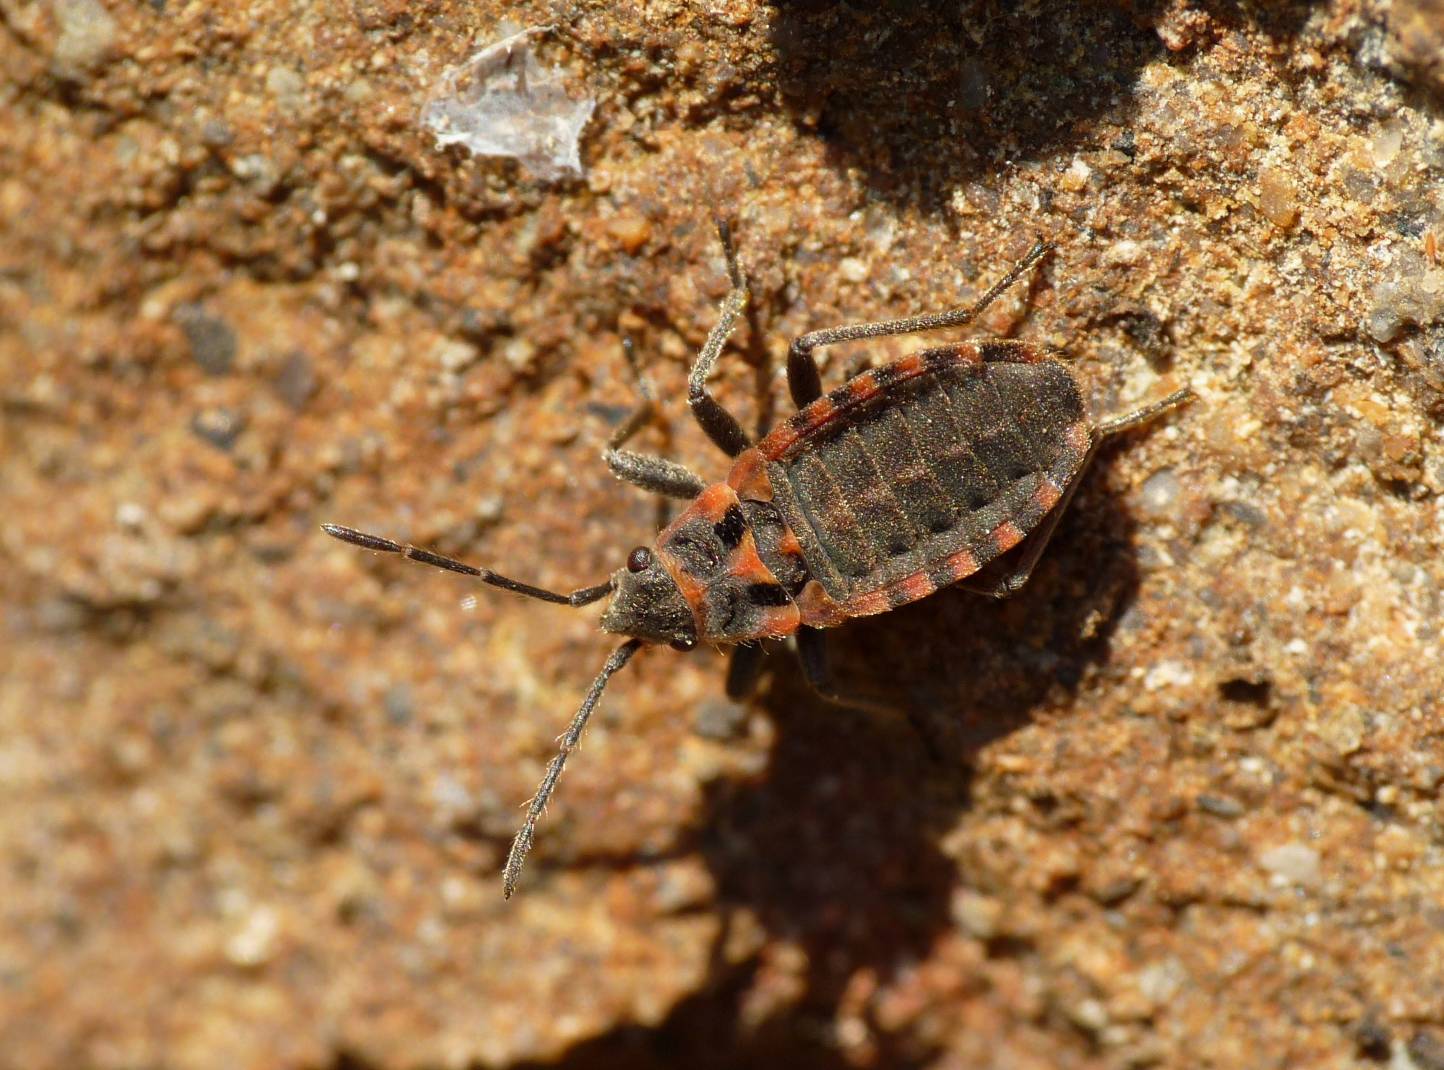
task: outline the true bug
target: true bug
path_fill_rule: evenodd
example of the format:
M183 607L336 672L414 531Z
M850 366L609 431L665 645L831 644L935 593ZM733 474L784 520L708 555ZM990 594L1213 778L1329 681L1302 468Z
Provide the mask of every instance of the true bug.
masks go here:
M327 534L364 548L394 553L530 597L575 608L612 596L600 622L604 630L630 637L608 657L559 743L506 860L502 888L509 899L532 843L536 824L610 677L646 643L665 643L685 651L700 642L738 645L728 692L740 691L764 639L794 636L805 675L823 697L840 698L829 683L821 629L905 605L961 580L979 584L979 570L1029 538L1003 577L979 589L1000 598L1025 584L1102 440L1150 420L1191 396L1185 388L1127 414L1090 424L1077 380L1049 351L1028 341L980 338L929 349L862 373L824 395L813 352L836 343L960 326L975 318L1052 248L1041 240L975 303L948 312L818 330L792 341L787 360L788 384L799 411L754 444L708 390L707 381L749 295L726 225L718 224L732 288L688 378L688 404L706 435L734 461L725 482L710 485L677 462L624 450L623 445L655 415L650 391L639 372L641 402L609 439L603 458L619 479L690 504L648 546L636 547L609 581L565 594L546 590L413 546L334 524L322 525Z

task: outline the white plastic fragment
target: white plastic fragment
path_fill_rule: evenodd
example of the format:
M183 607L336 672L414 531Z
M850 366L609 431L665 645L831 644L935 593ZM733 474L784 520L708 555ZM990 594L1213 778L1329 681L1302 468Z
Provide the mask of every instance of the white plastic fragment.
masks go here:
M458 143L478 155L514 158L536 177L545 181L582 173L579 151L580 134L595 108L595 100L573 100L565 91L562 70L539 66L529 40L547 31L548 27L530 27L477 51L460 64L445 70L421 114L421 121L437 138L439 148Z

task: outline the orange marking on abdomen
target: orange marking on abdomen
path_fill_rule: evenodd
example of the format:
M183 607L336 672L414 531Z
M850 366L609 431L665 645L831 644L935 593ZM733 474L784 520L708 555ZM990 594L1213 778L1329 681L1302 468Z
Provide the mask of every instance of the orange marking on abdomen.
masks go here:
M795 632L803 622L801 612L796 604L790 603L784 606L767 609L763 614L759 637L774 638L782 638Z
M1023 540L1024 534L1017 526L1010 521L1004 521L991 533L991 537L997 546L999 553L1005 553Z
M797 447L799 441L811 435L837 417L840 411L831 397L824 395L811 403L799 412L776 428L759 443L757 448L768 461L781 459Z
M1086 454L1092 445L1092 434L1086 423L1080 421L1071 425L1064 431L1063 438L1069 447L1080 454Z
M844 602L842 607L846 616L855 617L874 615L889 611L893 606L885 590L876 590L855 595Z
M839 413L839 409L831 397L824 395L811 403L794 418L808 431L825 425L835 419Z
M904 379L911 378L923 373L926 369L925 363L920 353L911 353L894 362L892 366L898 379Z
M1035 502L1039 507L1042 513L1046 513L1053 508L1062 497L1062 491L1051 479L1044 477L1033 496Z
M979 564L970 550L964 549L950 555L943 559L938 567L939 571L946 571L951 577L952 583L978 572Z
M925 572L918 572L897 581L886 589L890 604L894 606L906 604L919 600L937 591L937 586L933 579Z
M800 615L801 623L814 627L828 627L840 624L851 614L829 596L817 580L809 580L795 599Z
M767 461L775 461L787 455L798 443L800 435L789 420L778 425L758 443L756 449Z
M849 404L859 404L865 402L879 394L882 389L873 372L863 372L846 384L847 398Z
M787 556L802 559L804 555L802 544L791 527L786 527L777 544L779 552Z

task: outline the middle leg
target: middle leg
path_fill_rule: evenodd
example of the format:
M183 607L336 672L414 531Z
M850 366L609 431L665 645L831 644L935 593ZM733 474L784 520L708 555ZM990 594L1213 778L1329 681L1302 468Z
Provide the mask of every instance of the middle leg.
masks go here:
M690 499L701 493L705 486L704 481L682 465L661 457L641 454L620 448L644 426L658 417L655 402L650 386L637 363L631 339L623 338L623 348L635 378L640 398L638 404L610 437L603 453L604 461L618 478L649 491L671 498Z
M725 695L734 702L743 702L751 696L761 676L768 651L759 642L751 645L740 645L732 649L725 684Z
M869 712L895 716L899 712L903 712L932 760L941 761L946 749L935 728L923 713L911 703L892 704L886 701L845 691L838 686L831 669L825 633L817 628L802 626L796 634L796 647L805 680L816 695L825 701L838 706Z

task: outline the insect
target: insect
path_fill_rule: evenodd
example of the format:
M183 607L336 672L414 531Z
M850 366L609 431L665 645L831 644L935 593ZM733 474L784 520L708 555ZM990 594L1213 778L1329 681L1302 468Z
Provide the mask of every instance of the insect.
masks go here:
M1024 586L1102 441L1156 417L1192 396L1186 388L1121 416L1091 423L1075 376L1045 348L1019 339L978 339L931 348L864 372L824 395L814 351L836 343L960 326L973 320L1052 248L1041 240L974 304L939 313L809 332L791 342L787 362L789 390L799 410L754 444L706 383L749 295L727 226L718 224L732 288L688 378L688 403L703 431L733 462L725 481L709 485L679 463L622 448L656 414L649 387L639 372L641 401L611 436L602 455L616 476L643 489L689 502L649 547L638 546L606 582L567 593L550 591L416 547L338 525L322 525L329 535L367 549L394 553L542 601L580 607L611 597L600 621L604 631L629 637L605 661L563 736L507 855L502 890L509 899L534 840L536 825L610 678L645 645L663 643L684 651L701 642L737 645L728 692L743 690L764 640L794 636L804 674L820 695L840 701L828 673L822 630L852 618L886 612L960 581L1000 598ZM1028 540L1001 578L984 583L982 568Z

